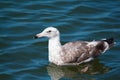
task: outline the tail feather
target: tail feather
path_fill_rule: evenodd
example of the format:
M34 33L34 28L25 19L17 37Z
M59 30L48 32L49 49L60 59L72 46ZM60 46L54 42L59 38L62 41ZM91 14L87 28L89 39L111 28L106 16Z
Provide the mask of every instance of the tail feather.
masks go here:
M108 43L110 48L111 47L114 45L114 38L109 38L104 40L102 40Z
M110 39L106 39L99 41L98 42L96 46L95 45L95 50L93 50L94 52L93 53L93 57L96 57L100 55L100 54L105 52L112 47L113 47L115 42L114 43L114 38L108 38Z

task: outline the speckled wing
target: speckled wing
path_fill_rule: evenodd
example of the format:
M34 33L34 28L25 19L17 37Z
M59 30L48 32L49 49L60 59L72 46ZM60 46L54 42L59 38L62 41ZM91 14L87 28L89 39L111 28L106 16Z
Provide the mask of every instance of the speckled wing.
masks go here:
M86 60L91 57L95 58L95 57L99 56L102 52L102 50L103 52L105 48L104 45L104 41L96 41L92 42L82 41L77 41L75 42L71 42L65 44L65 46L64 44L62 48L64 53L63 58L62 56L63 61L65 61L67 63L79 63L85 60Z

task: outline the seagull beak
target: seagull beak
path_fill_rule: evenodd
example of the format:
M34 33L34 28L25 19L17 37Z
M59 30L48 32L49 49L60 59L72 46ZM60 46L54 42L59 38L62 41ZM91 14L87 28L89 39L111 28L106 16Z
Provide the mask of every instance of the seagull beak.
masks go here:
M40 34L37 34L32 38L36 39L40 37L43 37L42 33L38 33Z

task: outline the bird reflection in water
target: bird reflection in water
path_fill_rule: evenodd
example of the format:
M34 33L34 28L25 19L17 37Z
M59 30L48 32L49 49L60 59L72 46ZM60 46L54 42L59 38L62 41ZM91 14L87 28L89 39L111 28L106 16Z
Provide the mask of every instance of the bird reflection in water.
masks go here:
M66 80L72 80L70 79L75 80L95 80L95 79L90 77L91 75L102 74L103 74L109 71L110 69L110 68L101 63L100 63L98 59L95 59L95 60L89 63L82 64L77 66L58 66L54 64L52 64L52 63L47 66L47 69L49 76L50 74L51 80L57 80L66 79L64 80L68 79Z

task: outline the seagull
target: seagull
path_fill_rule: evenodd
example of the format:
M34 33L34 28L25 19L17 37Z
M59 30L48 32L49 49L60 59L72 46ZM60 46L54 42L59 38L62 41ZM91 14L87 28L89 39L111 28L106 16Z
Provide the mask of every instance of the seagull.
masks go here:
M58 29L54 27L49 27L45 29L40 33L39 33L34 36L35 40L37 38L43 37L47 37L49 39L48 43L48 47L49 55L48 53L49 57L48 55L49 61L51 63L53 63L60 66L67 65L77 65L88 62L92 61L93 59L98 57L98 56L102 54L107 50L114 46L114 39L112 38L104 39L97 41L75 41L66 43L63 45L61 45L60 40L60 33Z

